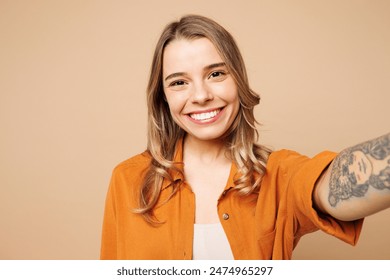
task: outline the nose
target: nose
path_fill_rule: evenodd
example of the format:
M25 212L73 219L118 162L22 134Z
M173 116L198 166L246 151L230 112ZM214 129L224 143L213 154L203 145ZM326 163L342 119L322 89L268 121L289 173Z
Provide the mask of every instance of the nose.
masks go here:
M196 84L195 83L192 93L192 101L193 103L204 104L213 99L213 96L211 91L209 87L206 86L204 82L200 82Z

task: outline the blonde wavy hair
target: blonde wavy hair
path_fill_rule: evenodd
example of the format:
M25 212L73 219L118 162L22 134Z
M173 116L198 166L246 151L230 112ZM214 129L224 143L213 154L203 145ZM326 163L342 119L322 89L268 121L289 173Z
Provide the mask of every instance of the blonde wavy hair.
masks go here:
M225 142L227 146L228 155L236 164L241 176L235 179L235 187L241 195L247 195L259 191L261 180L265 171L265 165L270 152L269 148L256 144L258 137L258 132L256 128L256 122L253 111L255 105L259 104L260 96L250 89L244 62L236 43L231 34L216 22L206 17L195 15L188 15L167 25L163 31L157 43L153 58L147 92L148 116L148 139L147 150L152 157L151 165L147 172L139 193L139 207L133 211L142 215L146 221L152 224L160 223L153 214L153 209L157 206L163 180L169 180L173 187L170 198L178 191L181 182L174 182L167 170L174 169L178 170L173 161L176 143L185 135L185 131L173 121L165 96L163 88L162 66L164 49L171 41L181 39L192 40L200 38L206 38L212 42L225 64L237 85L240 105L238 115L225 135Z

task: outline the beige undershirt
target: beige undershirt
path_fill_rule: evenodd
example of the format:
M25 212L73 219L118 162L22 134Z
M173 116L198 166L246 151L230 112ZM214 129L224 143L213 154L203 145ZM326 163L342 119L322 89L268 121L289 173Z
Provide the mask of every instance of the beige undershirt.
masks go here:
M225 233L221 224L217 223L215 224L194 224L194 231L193 254L193 260L234 260L230 246Z

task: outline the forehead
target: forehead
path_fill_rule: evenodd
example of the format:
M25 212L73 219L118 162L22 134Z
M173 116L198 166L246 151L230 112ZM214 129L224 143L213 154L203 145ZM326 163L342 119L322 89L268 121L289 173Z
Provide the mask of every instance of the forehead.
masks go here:
M198 67L204 67L210 64L224 62L213 44L209 39L205 38L200 38L191 40L185 39L178 39L170 42L165 48L163 56L163 74L170 74L167 72L186 71Z

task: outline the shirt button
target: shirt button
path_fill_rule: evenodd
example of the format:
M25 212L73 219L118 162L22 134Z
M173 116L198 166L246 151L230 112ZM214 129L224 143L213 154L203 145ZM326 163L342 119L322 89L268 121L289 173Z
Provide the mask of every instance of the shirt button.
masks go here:
M229 218L229 214L225 213L222 215L222 217L224 220L228 220Z

